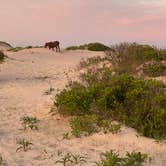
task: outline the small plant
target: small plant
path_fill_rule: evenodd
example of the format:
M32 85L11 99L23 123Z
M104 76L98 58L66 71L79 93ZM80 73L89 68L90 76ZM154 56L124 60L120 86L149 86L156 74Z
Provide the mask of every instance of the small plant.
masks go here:
M70 133L64 133L63 136L62 140L66 139L69 140L70 139L69 134Z
M122 165L127 166L142 166L142 164L147 158L148 157L147 154L141 154L141 152L130 152L132 153L127 152L126 157L125 159L124 157L124 164Z
M22 124L24 128L22 129L27 130L25 129L30 128L32 130L38 130L38 128L37 124L39 120L38 121L36 117L32 117L26 116L22 118L21 117Z
M17 145L19 145L19 146L16 150L16 152L22 149L23 149L24 153L25 152L29 149L31 145L33 145L31 142L23 138L24 139L21 139L17 140Z
M0 165L3 165L4 163L4 161L2 155L0 153Z
M43 93L46 95L51 95L51 94L55 89L52 87L51 87Z
M121 162L122 160L117 152L112 151L114 150L109 150L111 151L108 151L104 153L101 154L101 161L100 162L96 162L96 165L99 166L121 166Z
M69 163L70 163L74 162L72 161L72 157L70 153L67 153L65 156L55 162L56 163L60 163L64 166L65 166Z
M80 164L78 163L82 164L80 163L86 163L87 161L86 162L87 157L85 156L84 156L77 154L76 155L72 154L71 154L73 161L74 164Z

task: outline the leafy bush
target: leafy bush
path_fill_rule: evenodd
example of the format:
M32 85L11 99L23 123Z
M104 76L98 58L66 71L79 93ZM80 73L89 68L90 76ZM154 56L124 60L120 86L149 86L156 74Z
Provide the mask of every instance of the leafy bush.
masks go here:
M104 68L99 70L94 71L90 71L85 74L81 77L83 83L74 83L70 84L69 89L67 88L57 95L55 104L59 113L67 115L78 115L76 116L94 114L102 119L109 120L116 120L124 123L127 125L136 129L141 133L146 136L156 138L166 138L166 122L166 107L165 103L166 99L166 84L153 80L146 80L134 78L133 76L126 74L116 75L112 75L112 71L107 68Z
M151 77L154 77L166 75L166 65L159 62L152 62L154 63L146 64L143 66L143 72L147 75Z
M82 115L86 113L90 109L90 105L93 99L93 98L92 94L89 93L87 89L83 86L79 84L73 84L71 90L65 89L59 94L57 95L55 103L54 102L55 106L59 109L57 110L64 115Z
M1 50L0 52L0 62L4 60L5 56L5 55Z
M111 50L111 48L101 43L88 43L90 44L86 44L78 46L71 46L66 48L66 50L76 50L81 49L82 50L97 51L104 51Z
M147 158L147 154L143 154L139 152L130 152L132 153L127 152L126 157L120 157L118 153L113 151L114 150L111 150L101 154L101 161L97 162L96 163L97 166L143 166L144 160L145 162Z

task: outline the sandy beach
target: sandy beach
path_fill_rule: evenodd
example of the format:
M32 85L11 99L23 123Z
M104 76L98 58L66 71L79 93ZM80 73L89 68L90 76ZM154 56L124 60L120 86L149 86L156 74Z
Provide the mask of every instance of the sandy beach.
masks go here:
M100 160L100 153L113 149L117 151L122 155L127 151L139 151L143 153L147 153L151 158L151 162L146 163L147 166L166 166L166 143L158 143L153 139L142 137L133 129L123 126L120 133L116 134L108 134L98 133L88 137L76 138L70 134L70 139L62 139L64 133L70 133L70 127L68 119L57 115L52 116L49 112L53 104L55 95L67 85L68 81L71 80L77 79L79 74L77 67L82 58L85 58L97 56L103 56L104 52L78 51L65 51L58 53L42 48L36 48L32 49L27 49L17 52L5 52L9 58L5 60L5 62L0 65L0 153L3 157L7 166L54 166L56 161L59 159L58 152L79 154L87 156L87 163L83 163L84 166L91 166L95 165L94 162ZM38 124L39 131L28 130L24 131L20 130L22 127L20 119L25 116L35 116L40 120ZM20 138L24 138L30 140L34 145L26 152L21 151L16 152L17 147L16 140ZM50 88L54 88L54 90L51 94L47 95L44 93Z

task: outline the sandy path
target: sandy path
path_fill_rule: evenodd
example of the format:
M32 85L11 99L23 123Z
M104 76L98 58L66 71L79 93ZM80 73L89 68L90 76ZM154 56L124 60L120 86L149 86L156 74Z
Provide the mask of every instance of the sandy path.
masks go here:
M154 142L154 140L138 136L134 130L123 127L121 132L115 135L109 134L95 134L89 137L79 138L79 139L71 137L71 140L62 140L62 135L70 131L68 120L58 116L58 115L52 117L49 113L54 97L58 90L63 88L68 83L68 78L75 78L78 73L73 70L82 58L85 58L94 56L103 55L103 53L81 51L57 53L42 48L38 49L25 50L15 53L9 52L6 54L16 60L7 59L5 63L1 64L0 69L0 151L8 166L54 166L55 162L58 158L57 153L58 151L67 152L71 152L75 154L87 154L88 156L88 166L94 165L94 161L98 160L100 153L110 149L115 149L121 152L131 151L135 150L150 154L152 158L152 163L146 165L159 166L166 166L166 144L159 144ZM20 118L26 115L31 116L35 116L40 120L39 125L39 131L20 131L21 125ZM16 153L17 146L15 140L19 138L25 138L31 141L34 145L29 151L25 152L20 151ZM44 92L51 87L55 88L55 91L50 95L44 95Z

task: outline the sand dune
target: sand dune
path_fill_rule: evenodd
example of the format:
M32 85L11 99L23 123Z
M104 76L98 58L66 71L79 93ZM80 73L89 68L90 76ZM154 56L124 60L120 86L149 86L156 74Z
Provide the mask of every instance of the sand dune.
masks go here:
M55 162L58 158L57 151L67 152L71 152L75 154L83 154L88 156L88 163L84 164L89 166L94 165L94 161L98 160L101 152L112 149L119 151L122 155L127 151L140 151L144 153L148 153L152 158L152 162L145 165L150 166L166 166L166 144L158 143L154 142L154 140L140 136L132 129L122 127L122 131L118 134L105 134L99 133L88 137L78 138L71 137L70 140L62 140L62 135L65 133L70 132L70 128L68 119L63 118L58 115L52 116L49 113L51 107L56 93L61 89L63 89L67 83L69 78L72 79L77 79L79 72L75 70L76 67L81 59L96 56L103 55L103 52L75 51L65 51L61 53L56 53L43 48L38 48L34 49L30 49L17 52L5 52L11 59L7 59L4 63L0 65L0 151L8 166L54 166ZM30 116L35 116L40 120L39 125L39 131L24 131L18 130L22 127L21 125L20 118L27 115ZM19 138L25 138L29 140L34 144L30 150L26 152L21 151L16 152L17 146L15 140ZM50 95L46 95L43 93L51 87L52 87L56 90Z

